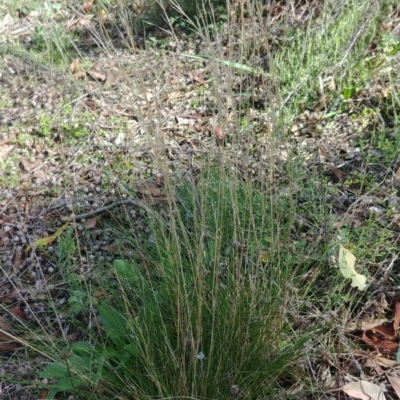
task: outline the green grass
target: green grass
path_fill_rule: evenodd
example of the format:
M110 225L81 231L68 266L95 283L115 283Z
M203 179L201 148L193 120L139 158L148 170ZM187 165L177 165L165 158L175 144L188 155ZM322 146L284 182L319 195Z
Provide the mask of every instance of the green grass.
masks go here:
M337 6L327 0L322 10L306 29L289 27L280 41L271 48L266 28L257 8L246 14L252 25L251 35L236 21L238 31L229 38L232 45L228 53L210 26L210 14L196 20L182 14L177 23L183 21L203 39L210 54L197 56L207 63L211 84L198 92L210 93L215 113L225 122L224 117L236 128L226 142L210 148L196 173L186 167L186 175L174 176L166 162L164 136L155 134L151 144L155 170L161 170L168 202L137 212L135 218L125 209L115 210L110 218L99 218L100 229L106 228L120 252L103 258L101 251L92 253L91 230L68 229L58 240L56 261L68 296L61 308L52 298L50 281L46 301L48 320L20 323L21 341L32 352L46 358L46 365L36 371L38 393L46 389L48 399L66 398L73 393L79 399L152 399L156 398L231 399L239 398L256 399L324 398L325 383L314 379L311 363L321 363L321 358L340 369L337 346L343 323L367 301L373 289L359 294L329 260L337 254L339 242L352 248L362 266L359 271L372 280L380 274L379 264L394 245L394 233L377 218L370 218L356 231L349 223L336 230L331 201L351 186L352 193L363 194L377 186L376 175L368 176L363 169L348 175L345 188L333 185L321 165L311 166L305 150L287 135L297 114L310 107L322 95L320 81L335 76L336 87L331 94L330 119L337 113L354 111L354 118L377 128L365 135L362 128L357 138L364 161L371 167L371 159L365 156L370 146L384 152L382 164L386 171L397 163L397 118L388 129L379 128L380 112L397 117L398 104L395 95L380 107L354 107L353 100L377 72L365 60L367 50L387 9L372 2L347 0ZM38 45L32 51L35 56L46 51L46 62L69 65L74 37L64 36L58 30L56 35L40 33ZM236 102L237 93L247 93L246 82L258 79L264 82L262 118L254 117L250 100ZM129 173L129 158L121 161L102 171L107 179L117 177L124 184ZM258 180L242 164L258 152L269 161L261 165ZM39 117L41 134L52 137L52 122L49 115ZM75 139L90 132L65 124L65 131ZM398 45L384 36L382 51L394 53ZM224 75L231 84L223 97L221 79ZM264 51L270 64L267 72L264 61L257 58ZM83 260L89 254L95 254L89 269ZM156 119L154 132L163 132ZM68 335L61 320L68 321ZM306 225L299 224L299 217L305 217ZM233 88L235 79L241 83Z
M146 220L152 234L147 239L127 233L133 231L134 226L114 226L115 236L126 240L137 256L133 259L118 258L108 267L112 272L109 300L101 302L99 306L99 335L85 342L67 343L65 348L53 349L59 352L58 361L50 365L41 373L41 377L59 378L49 397L59 391L76 392L86 398L131 398L143 399L157 397L229 398L231 387L235 384L248 397L281 398L282 390L297 379L292 373L291 366L299 357L309 335L306 331L294 336L287 315L289 307L281 302L290 293L287 284L298 287L304 267L300 260L307 255L308 250L294 254L285 247L293 221L293 215L283 216L288 210L290 198L277 199L263 195L221 169L202 175L195 186L187 183L178 188L177 200L171 203L167 219L150 215ZM70 297L78 307L77 290ZM62 353L70 355L64 360L60 359Z
M346 95L350 90L352 95L364 86L366 77L370 74L366 59L368 47L377 32L377 28L386 8L369 1L355 1L351 0L335 4L328 2L324 2L323 9L315 24L310 24L303 32L297 31L288 36L288 42L283 44L282 49L275 57L276 69L281 71L282 86L284 99L291 105L290 110L296 114L299 110L298 106L306 107L321 95L321 79L325 90L330 77L334 77L339 93Z

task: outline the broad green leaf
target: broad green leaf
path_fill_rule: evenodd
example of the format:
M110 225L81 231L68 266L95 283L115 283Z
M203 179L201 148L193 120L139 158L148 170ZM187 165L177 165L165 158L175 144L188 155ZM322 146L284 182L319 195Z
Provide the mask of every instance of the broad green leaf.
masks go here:
M355 269L355 265L356 257L348 250L341 246L340 245L338 261L339 265L339 269L344 277L352 279L351 287L356 287L362 291L367 287L366 278L365 276L357 273Z

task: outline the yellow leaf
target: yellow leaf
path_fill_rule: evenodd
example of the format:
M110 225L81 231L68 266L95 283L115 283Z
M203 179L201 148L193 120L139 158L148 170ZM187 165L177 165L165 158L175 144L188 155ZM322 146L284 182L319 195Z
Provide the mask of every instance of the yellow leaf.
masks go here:
M339 269L344 277L352 279L351 287L357 287L360 291L364 290L367 286L366 281L366 277L363 275L357 273L355 269L355 265L356 257L348 250L341 246L340 245L338 261L339 265Z
M67 221L64 225L59 228L53 235L39 239L34 242L31 244L26 248L26 252L29 252L30 249L34 247L41 246L45 246L49 245L63 233L68 226L69 225L69 221Z

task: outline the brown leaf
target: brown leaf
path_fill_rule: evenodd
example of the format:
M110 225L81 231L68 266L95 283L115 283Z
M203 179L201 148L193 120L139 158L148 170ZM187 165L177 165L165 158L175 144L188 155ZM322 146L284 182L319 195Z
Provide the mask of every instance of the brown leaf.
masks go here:
M20 294L18 290L14 289L13 291L1 297L0 298L0 303L3 303L10 304L14 302L20 298Z
M107 73L107 75L106 80L104 85L105 87L109 87L114 85L118 83L121 80L122 76L121 72L117 70L112 70Z
M331 164L326 164L327 166L340 181L342 184L344 183L346 179L346 175L333 165Z
M191 71L191 75L194 82L197 83L201 85L205 84L204 75L199 73L195 71Z
M3 337L3 334L0 333L0 351L11 351L17 349L19 346L20 345L16 343L8 340L10 337L6 335L6 336Z
M395 360L391 360L381 355L376 356L378 357L371 358L367 358L363 364L364 367L369 368L373 368L377 370L381 367L383 367L387 368L395 366L397 364Z
M94 4L94 0L86 0L82 7L83 10L85 14L87 14L91 12L93 4Z
M394 334L393 326L394 325L391 323L377 326L371 329L364 331L362 336L362 340L368 344L373 346L381 350L387 350L393 352L397 351L398 345L397 340Z
M23 261L23 254L22 249L18 248L15 251L15 253L13 261L13 272L16 274L20 272L19 266L20 267Z
M9 154L14 148L14 146L13 145L9 145L5 144L0 147L0 162L4 162L7 158Z
M385 400L385 396L381 387L377 385L367 381L361 380L362 381L352 382L347 384L341 388L348 395L357 399L366 400Z
M394 315L393 328L395 332L398 330L400 323L400 301L397 301L395 305L395 311Z
M390 323L387 318L379 318L372 321L370 320L366 320L350 321L346 323L346 331L365 330L372 329L374 326L379 325Z
M226 135L225 131L222 126L218 126L215 130L215 135L217 142L222 142Z
M3 332L0 332L0 351L6 351L13 350L19 347L19 345L13 341L13 337L8 334L4 331L10 331L10 329L4 317L0 315L0 330Z
M85 16L87 15L79 17L74 17L68 21L66 25L66 29L69 31L75 28L75 26L89 26L91 23L91 16Z
M107 296L107 292L104 290L100 290L102 289L98 290L93 293L93 297L97 299L99 299L103 298Z
M27 318L24 312L20 307L16 306L17 307L13 307L10 309L11 313L18 317L22 319L27 319Z
M388 375L387 376L387 377L389 381L392 386L393 389L399 398L400 398L400 377L396 377Z
M162 190L160 186L159 185L159 180L156 180L156 179L151 182L133 186L136 191L137 196L142 198L147 197L155 198L160 197L165 197L162 192Z
M378 325L364 331L362 337L363 341L377 348L377 349L389 351L393 353L397 351L399 346L398 341L396 334L398 328L400 323L400 302L396 302L394 315L394 319L392 323L386 323Z
M0 329L6 331L11 329L9 328L5 318L4 317L0 315Z
M87 71L87 74L93 78L93 79L97 80L104 81L106 80L106 76L104 74L94 71Z
M79 66L80 62L79 58L75 58L77 59L74 59L72 63L70 65L70 69L72 73L74 73L79 70L80 70Z
M29 172L41 164L40 160L36 160L35 162L31 162L24 158L22 158L21 160L20 158L20 163L21 163L23 167L26 172Z
M149 182L141 184L132 186L136 190L136 194L140 199L140 203L147 204L151 205L160 202L164 201L168 201L170 197L163 192L161 183L161 179L157 178Z
M49 392L50 394L50 390L49 390L42 392L40 399L42 400L42 399L46 400L48 397Z
M74 73L75 78L80 79L82 79L86 77L86 72L81 70L79 70L75 72Z
M97 219L96 217L92 217L87 219L85 224L87 229L91 229L95 227L97 223Z
M337 90L336 89L335 78L333 74L328 85L328 89L331 91Z

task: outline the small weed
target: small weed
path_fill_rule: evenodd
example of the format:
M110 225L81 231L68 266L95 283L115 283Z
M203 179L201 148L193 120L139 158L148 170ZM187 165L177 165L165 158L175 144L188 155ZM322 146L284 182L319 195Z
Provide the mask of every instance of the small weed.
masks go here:
M44 111L39 111L39 123L38 121L39 129L39 134L43 135L44 136L49 136L52 134L53 130L54 118Z
M391 57L397 54L400 50L400 41L398 37L391 32L388 32L382 31L381 38L381 40L377 46L377 50L382 50L384 54L390 57Z

